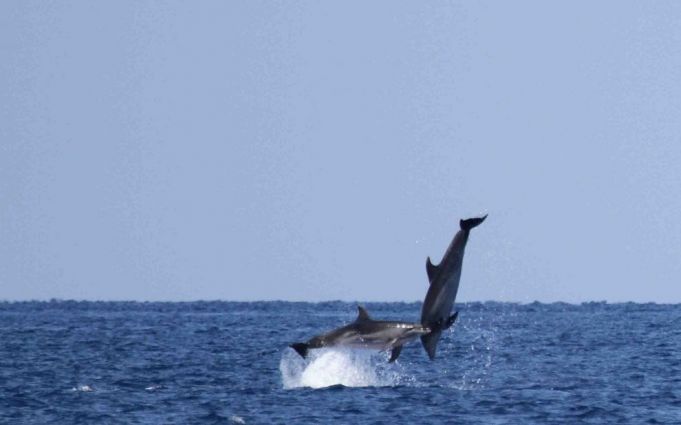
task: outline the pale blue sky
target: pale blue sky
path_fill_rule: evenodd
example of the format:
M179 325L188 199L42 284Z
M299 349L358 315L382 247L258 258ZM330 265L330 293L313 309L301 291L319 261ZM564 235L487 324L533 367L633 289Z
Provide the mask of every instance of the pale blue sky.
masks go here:
M296 1L0 1L0 299L253 300L421 300L426 290L425 257L440 258L463 217L489 212L489 219L472 233L458 300L555 301L577 302L587 300L681 302L681 1L438 1L434 2Z

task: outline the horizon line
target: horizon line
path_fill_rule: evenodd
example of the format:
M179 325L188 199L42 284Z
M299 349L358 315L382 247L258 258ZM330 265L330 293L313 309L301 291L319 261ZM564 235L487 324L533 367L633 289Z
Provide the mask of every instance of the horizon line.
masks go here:
M276 303L307 303L311 304L332 303L364 304L381 303L397 303L408 304L421 303L424 301L418 300L394 300L390 301L382 300L343 300L339 299L319 300L314 301L308 300L266 299L202 299L180 300L153 300L147 299L143 300L125 299L93 299L52 298L48 299L0 299L0 303L4 304L23 303L62 303L66 302L77 303L165 303L170 304L175 303L179 304L184 303ZM674 305L681 304L681 301L660 302L658 301L636 301L632 300L620 301L596 300L570 301L555 300L551 301L543 301L539 300L527 301L499 300L468 300L466 301L456 302L456 304L473 304L498 303L524 305L537 304L565 304L572 305L595 304L641 304Z

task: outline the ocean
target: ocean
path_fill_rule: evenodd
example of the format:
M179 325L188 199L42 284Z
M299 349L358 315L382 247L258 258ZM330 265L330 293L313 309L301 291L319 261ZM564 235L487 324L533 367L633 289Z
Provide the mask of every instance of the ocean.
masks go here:
M410 423L427 424L456 423L472 424L625 423L681 424L681 305L584 303L522 304L488 302L457 304L458 322L442 335L436 360L430 361L418 340L405 347L396 364L387 363L388 353L334 349L314 350L306 361L287 346L356 319L356 303L224 302L155 303L54 301L50 302L0 302L0 424L212 424L325 423L378 424ZM421 303L365 303L374 319L418 321Z

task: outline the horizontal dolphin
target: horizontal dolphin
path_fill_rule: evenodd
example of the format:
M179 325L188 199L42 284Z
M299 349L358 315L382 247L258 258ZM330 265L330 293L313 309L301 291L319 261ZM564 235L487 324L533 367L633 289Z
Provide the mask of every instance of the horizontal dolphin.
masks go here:
M434 359L437 345L442 332L452 326L458 316L458 312L450 316L458 290L461 275L464 253L470 230L483 222L488 215L482 217L460 220L460 228L444 255L439 265L433 265L429 257L427 258L426 267L430 284L422 309L421 321L422 325L431 329L430 333L421 336L422 343L430 359Z
M344 347L383 350L392 350L389 362L393 362L399 357L403 344L415 339L430 332L428 328L416 323L393 321L380 321L371 319L364 307L358 306L358 317L354 322L321 335L316 336L304 343L294 343L289 346L305 359L309 349L340 346Z

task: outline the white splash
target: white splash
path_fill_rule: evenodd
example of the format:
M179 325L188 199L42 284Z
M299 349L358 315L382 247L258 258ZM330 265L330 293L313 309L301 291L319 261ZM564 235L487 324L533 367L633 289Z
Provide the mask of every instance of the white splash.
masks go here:
M350 387L387 386L398 385L402 379L396 364L388 365L386 355L367 350L355 350L331 348L327 349L311 350L307 359L303 359L292 350L288 349L283 353L279 368L282 376L282 382L285 389L302 387L321 388L337 385Z
M73 387L71 390L75 392L93 392L94 390L95 389L88 385L81 385L77 387Z

